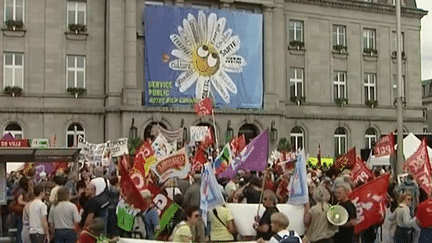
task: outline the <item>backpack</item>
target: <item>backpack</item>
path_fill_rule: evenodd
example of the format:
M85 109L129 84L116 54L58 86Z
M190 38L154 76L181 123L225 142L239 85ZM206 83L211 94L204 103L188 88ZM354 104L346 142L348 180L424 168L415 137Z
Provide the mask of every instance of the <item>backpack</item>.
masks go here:
M289 235L286 235L282 237L278 234L275 234L273 237L280 243L300 243L299 237L295 236L294 232L295 231L291 230L289 231Z

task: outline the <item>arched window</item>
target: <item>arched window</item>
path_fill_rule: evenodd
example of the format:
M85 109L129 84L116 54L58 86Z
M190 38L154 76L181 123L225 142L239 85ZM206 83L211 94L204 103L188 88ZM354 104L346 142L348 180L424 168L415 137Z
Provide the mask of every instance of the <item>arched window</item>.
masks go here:
M167 129L166 125L162 124L164 123L157 122L153 122L146 126L146 127L144 131L144 141L148 140L146 139L151 139L153 142L155 138L156 140L155 134L156 136L157 130L153 128L153 127L157 128L157 125L165 129Z
M377 140L377 132L373 127L372 129L371 127L367 129L365 133L365 148L368 149L372 149L374 145Z
M67 147L72 147L77 146L78 142L78 137L81 136L84 138L85 138L85 130L82 125L78 124L79 123L74 123L69 126L67 130Z
M5 135L9 133L17 139L22 139L23 137L23 130L20 125L19 125L16 123L11 123L7 125L4 130L3 135Z
M334 146L335 156L341 155L347 152L347 136L348 134L345 128L341 127L339 127L335 130L334 137Z
M251 124L245 124L239 128L238 136L245 135L245 139L246 143L248 143L254 138L259 135L259 131L257 127L255 125Z
M303 129L301 127L297 126L292 129L290 134L291 140L291 146L296 150L302 148L304 148L304 138L305 134Z

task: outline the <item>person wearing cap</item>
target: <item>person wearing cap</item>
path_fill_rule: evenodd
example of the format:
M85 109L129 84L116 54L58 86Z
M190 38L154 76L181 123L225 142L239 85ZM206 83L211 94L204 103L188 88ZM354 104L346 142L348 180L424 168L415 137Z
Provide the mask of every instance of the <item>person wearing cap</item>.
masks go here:
M153 204L151 192L148 190L142 190L141 194L145 200L147 205L147 209L144 212L144 222L146 230L146 239L152 240L154 236L154 234L160 227L159 222L159 218L158 213Z

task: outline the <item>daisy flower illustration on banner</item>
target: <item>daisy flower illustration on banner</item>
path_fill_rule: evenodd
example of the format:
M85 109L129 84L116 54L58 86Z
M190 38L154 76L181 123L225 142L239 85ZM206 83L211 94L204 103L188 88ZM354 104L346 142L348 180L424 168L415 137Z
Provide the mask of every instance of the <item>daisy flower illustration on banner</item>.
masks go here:
M198 100L203 99L210 96L212 87L220 96L224 102L230 103L230 93L237 94L237 87L231 78L227 73L242 73L247 61L241 56L235 54L240 49L241 41L237 35L232 35L233 31L229 28L225 31L226 23L226 17L218 18L215 13L209 13L208 19L202 10L198 12L198 22L193 14L189 13L183 21L183 26L178 26L178 34L171 34L170 38L177 49L172 50L171 54L177 58L169 63L169 66L172 70L181 72L175 82L175 86L183 93L196 83L195 88L195 95Z

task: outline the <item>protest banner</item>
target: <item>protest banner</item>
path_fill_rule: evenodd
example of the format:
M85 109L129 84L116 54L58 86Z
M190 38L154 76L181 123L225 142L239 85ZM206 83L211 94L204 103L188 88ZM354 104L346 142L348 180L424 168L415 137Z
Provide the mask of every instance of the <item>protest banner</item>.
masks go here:
M171 145L164 136L165 135L159 134L155 140L153 141L152 146L151 146L155 154L155 155L158 159L166 156L170 154L174 151Z
M131 205L136 208L142 210L146 209L147 205L146 201L142 196L131 178L130 179L129 173L123 165L125 163L124 160L126 160L126 156L123 156L122 159L123 162L118 163L119 170L121 178L120 182L120 186L124 200L130 205Z
M107 145L112 157L119 157L129 153L128 148L128 138L121 138L117 140L112 142L110 140L108 143L108 145Z
M370 227L383 221L385 216L387 196L387 190L389 182L390 174L386 174L366 184L359 187L349 194L349 198L353 203L356 207L357 211L357 223L355 227L355 234L359 234Z
M185 148L184 148L172 154L162 158L152 165L151 169L157 174L162 182L170 178L185 178L188 174L191 168L188 156L186 152Z
M389 134L381 138L380 141L376 142L375 146L374 147L374 156L376 157L380 157L394 154L395 152L394 145L395 147L394 141L394 137L393 133L389 133Z
M108 147L107 143L97 144L90 143L85 140L82 136L78 136L78 148L81 148L80 154L84 155L85 159L90 163L99 164L101 165L104 157L108 152Z
M203 140L207 137L212 137L211 134L210 128L207 126L191 126L190 129L190 140L192 143L199 142Z
M373 178L373 174L372 173L366 166L364 162L357 158L354 167L351 172L351 178L353 182L354 185L357 185L357 183L361 182L365 183L372 179Z
M162 134L170 144L171 143L178 141L182 141L183 140L183 136L184 128L182 127L178 129L174 130L169 130L165 129L158 124L158 125L153 127L152 129L152 133L153 133L156 135Z

